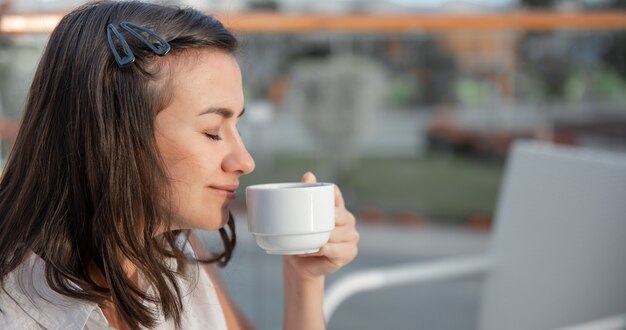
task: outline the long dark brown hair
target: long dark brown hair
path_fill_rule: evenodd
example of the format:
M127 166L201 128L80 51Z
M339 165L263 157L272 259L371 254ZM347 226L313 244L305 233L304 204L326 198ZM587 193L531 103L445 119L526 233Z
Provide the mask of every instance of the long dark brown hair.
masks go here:
M0 182L0 282L33 251L46 262L46 279L51 288L64 295L100 304L112 302L128 324L134 328L155 326L157 309L180 326L182 308L181 289L176 284L176 276L183 275L187 260L176 241L181 232L166 230L164 234L155 234L170 226L168 178L156 145L154 121L157 114L168 103L166 60L194 49L216 49L234 54L238 41L219 21L196 10L131 1L89 3L73 11L63 18L51 35L36 72L30 90L20 130ZM119 29L136 58L135 63L123 68L118 66L107 43L106 30L109 23L118 26L124 20L154 31L171 45L171 52L161 59L137 38ZM230 234L223 228L219 230L226 250L206 262L216 262L223 266L228 262L235 244L234 222L231 215L228 224ZM150 296L129 278L124 269L124 261L131 261L146 281L156 289L157 296ZM169 268L167 258L175 258L179 266L176 271ZM95 267L106 283L97 280L91 270Z

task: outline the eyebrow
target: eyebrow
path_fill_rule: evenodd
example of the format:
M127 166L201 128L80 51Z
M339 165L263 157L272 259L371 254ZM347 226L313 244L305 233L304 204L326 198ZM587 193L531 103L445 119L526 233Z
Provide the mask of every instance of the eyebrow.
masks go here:
M198 116L199 116L207 114L217 114L225 118L232 118L234 115L234 111L228 108L218 107L211 107L199 113ZM240 118L245 112L246 109L245 106L237 117L238 118Z

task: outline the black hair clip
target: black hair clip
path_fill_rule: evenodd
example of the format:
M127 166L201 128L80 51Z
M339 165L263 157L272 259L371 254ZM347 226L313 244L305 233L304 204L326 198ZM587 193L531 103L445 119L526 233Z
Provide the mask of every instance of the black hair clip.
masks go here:
M135 61L135 57L130 48L128 44L124 38L113 24L109 24L107 27L107 38L109 46L119 67L122 68L127 66L131 64ZM120 44L122 48L125 53L125 57L121 57L113 40L112 33L118 39Z
M170 51L171 47L166 41L153 31L144 27L135 24L130 22L125 21L120 23L120 26L141 41L145 44L156 54L160 56L164 56L166 54ZM134 30L136 29L146 33L152 37L157 40L160 45L157 47L138 32Z
M165 40L152 30L143 27L130 22L125 21L120 23L120 26L151 49L154 53L160 56L163 56L171 50L171 46ZM135 57L131 49L125 39L113 24L109 24L107 27L107 38L110 48L119 67L123 68L131 64L135 61ZM125 54L124 58L121 56L113 40L113 35L117 38ZM146 33L157 41L157 45L151 42L138 32L135 30L138 30Z

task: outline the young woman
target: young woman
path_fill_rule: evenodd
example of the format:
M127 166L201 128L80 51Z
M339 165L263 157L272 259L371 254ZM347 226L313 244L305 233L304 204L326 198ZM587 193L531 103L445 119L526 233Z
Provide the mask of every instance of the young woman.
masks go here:
M103 2L89 3L67 15L53 32L34 77L18 137L0 183L0 329L134 329L138 328L231 329L252 327L226 293L212 264L227 265L235 245L234 223L227 206L236 196L239 177L254 170L254 162L242 143L235 124L244 112L241 73L234 55L238 41L218 21L197 11L137 2ZM345 209L339 189L336 193L336 226L329 241L317 254L284 257L285 329L324 329L322 306L324 278L356 257L358 236L353 215ZM219 230L225 250L217 255L205 252L192 230ZM302 180L312 182L315 177L308 172Z

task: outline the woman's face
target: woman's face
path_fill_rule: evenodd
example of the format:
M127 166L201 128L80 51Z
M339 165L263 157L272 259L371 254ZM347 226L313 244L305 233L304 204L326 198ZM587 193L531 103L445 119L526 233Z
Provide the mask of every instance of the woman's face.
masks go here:
M174 217L171 229L196 229L215 230L225 225L228 219L228 206L235 198L240 176L253 172L254 162L244 145L236 127L239 118L243 113L244 103L241 74L238 64L232 55L216 50L203 50L183 55L179 58L172 59L173 70L170 85L172 97L168 106L157 115L155 132L158 147L168 173L173 205Z

